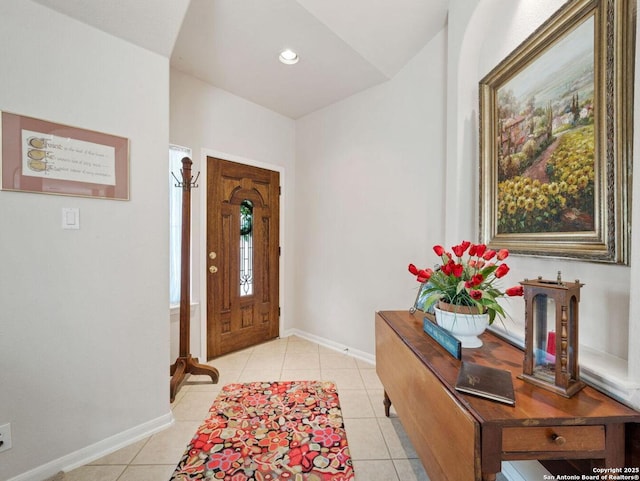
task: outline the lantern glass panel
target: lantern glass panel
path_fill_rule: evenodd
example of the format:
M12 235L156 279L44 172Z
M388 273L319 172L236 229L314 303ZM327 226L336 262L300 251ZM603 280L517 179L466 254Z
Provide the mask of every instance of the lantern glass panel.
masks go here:
M533 375L542 380L553 383L555 379L555 369L556 359L555 324L556 308L554 299L544 294L537 294L533 300L533 348L534 358Z
M574 350L574 345L577 340L577 299L572 296L569 302L569 307L567 327L567 338L571 340L568 345L568 362L566 366L566 372L570 380L576 378L577 372L573 372L577 365L576 354Z

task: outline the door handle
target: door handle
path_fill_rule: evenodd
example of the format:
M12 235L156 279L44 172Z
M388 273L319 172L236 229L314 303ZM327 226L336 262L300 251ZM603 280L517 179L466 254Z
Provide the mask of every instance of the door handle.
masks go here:
M215 266L210 266L209 268L209 272L212 273L212 274L217 272L218 270L219 269Z
M209 258L213 260L214 259L216 258L217 254L215 252L211 251L209 254Z

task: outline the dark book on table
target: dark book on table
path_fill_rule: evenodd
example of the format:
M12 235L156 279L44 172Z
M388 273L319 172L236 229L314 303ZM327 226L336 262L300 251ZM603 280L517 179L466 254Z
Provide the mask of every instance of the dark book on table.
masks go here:
M511 372L474 363L466 362L462 362L455 388L458 391L477 396L512 405L515 405L515 397Z

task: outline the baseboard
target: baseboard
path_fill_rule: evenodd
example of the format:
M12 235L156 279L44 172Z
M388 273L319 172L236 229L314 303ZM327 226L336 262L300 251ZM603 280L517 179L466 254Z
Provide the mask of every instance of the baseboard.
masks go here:
M512 481L525 481L549 479L553 479L548 471L537 461L530 460L532 461L518 461L502 462L502 473L507 480Z
M12 478L6 481L40 481L61 471L67 472L92 462L131 444L163 430L173 424L174 420L173 416L171 412L164 415L129 429L47 463Z
M304 331L294 328L286 331L281 337L288 337L293 335L318 344L322 346L353 357L371 364L375 364L375 355L367 353L322 337L314 335Z

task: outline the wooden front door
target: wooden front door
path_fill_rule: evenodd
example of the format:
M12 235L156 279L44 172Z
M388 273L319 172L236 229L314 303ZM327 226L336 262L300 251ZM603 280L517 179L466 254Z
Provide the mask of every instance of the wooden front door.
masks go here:
M207 359L273 339L279 335L279 172L209 157L207 163Z

